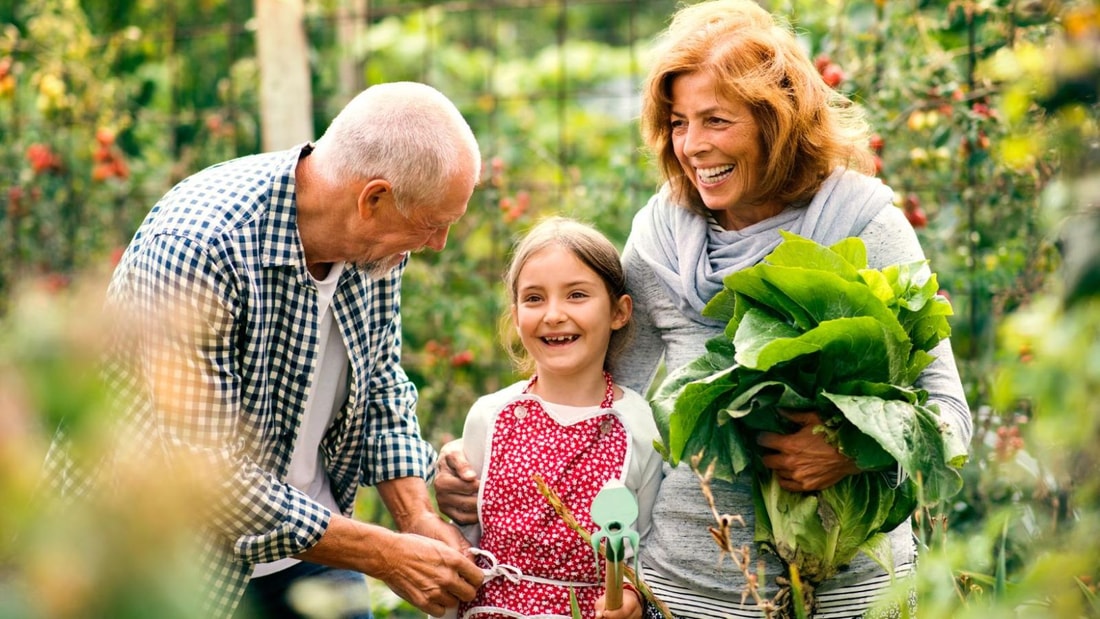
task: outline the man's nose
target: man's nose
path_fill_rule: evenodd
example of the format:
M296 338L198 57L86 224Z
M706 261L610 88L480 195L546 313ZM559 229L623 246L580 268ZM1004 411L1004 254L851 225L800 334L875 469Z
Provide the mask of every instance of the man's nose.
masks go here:
M441 251L445 248L449 232L449 228L443 228L443 229L432 234L429 238L426 244L429 248L437 252Z

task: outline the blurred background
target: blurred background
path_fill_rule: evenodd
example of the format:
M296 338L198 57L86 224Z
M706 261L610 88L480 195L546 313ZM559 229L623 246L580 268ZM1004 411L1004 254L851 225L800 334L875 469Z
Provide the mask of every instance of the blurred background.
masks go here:
M99 347L96 310L111 268L150 206L178 180L212 163L315 138L351 96L372 83L410 79L430 83L454 99L478 135L486 165L469 213L455 226L447 251L414 257L404 287L405 367L420 387L422 431L437 446L456 434L473 399L516 379L495 330L506 301L500 280L513 239L542 215L560 212L592 222L622 246L634 214L657 187L657 175L638 133L639 93L652 41L681 2L658 0L0 0L0 617L195 617L196 604L179 593L187 545L173 533L191 497L163 496L151 471L134 477L125 502L85 514L49 514L35 508L36 474L53 428L62 417L78 420L76 438L88 454L112 448L105 427L111 414L89 373ZM919 602L923 617L1099 617L1100 523L1096 486L1100 380L1100 260L1097 166L1097 95L1100 88L1100 11L1093 1L1017 0L761 0L762 5L792 22L826 82L849 95L869 112L881 176L916 229L954 311L952 337L977 428L964 490L952 503L923 511L915 517L922 543ZM389 522L372 489L363 489L358 508L363 520ZM377 585L376 616L416 616Z

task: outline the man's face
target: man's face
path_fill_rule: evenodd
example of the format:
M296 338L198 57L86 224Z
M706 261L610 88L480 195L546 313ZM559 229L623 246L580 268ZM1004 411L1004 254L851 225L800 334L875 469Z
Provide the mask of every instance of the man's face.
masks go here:
M373 210L370 225L361 245L361 254L351 260L359 269L368 273L370 277L377 279L385 276L401 263L408 254L427 248L436 251L442 251L446 245L450 227L465 214L474 187L468 176L456 175L436 204L421 205L413 204L406 205L404 213L398 208L391 190L382 196Z

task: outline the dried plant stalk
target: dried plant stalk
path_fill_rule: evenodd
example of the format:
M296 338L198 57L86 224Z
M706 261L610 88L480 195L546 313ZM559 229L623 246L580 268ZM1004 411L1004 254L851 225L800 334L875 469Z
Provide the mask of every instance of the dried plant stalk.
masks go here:
M591 532L587 531L576 519L569 508L565 505L557 494L545 481L540 475L535 474L531 476L535 482L540 492L544 496L555 512L569 528L576 532L586 543L591 544ZM665 619L673 619L673 615L664 603L656 597L645 583L641 580L630 566L623 565L624 575L631 583L644 597L646 601L656 607ZM602 545L599 549L600 556L605 556Z
M732 515L718 513L710 486L715 465L713 460L704 473L699 470L702 454L697 454L691 458L691 466L700 481L701 490L712 512L717 527L708 528L720 550L719 561L728 555L744 575L746 584L742 594L741 605L751 596L756 606L764 615L765 619L772 619L780 609L776 602L762 597L759 591L760 583L764 578L762 562L758 570L754 571L751 565L751 550L748 544L736 549L732 544L730 530L733 525L746 526L744 519L740 514Z

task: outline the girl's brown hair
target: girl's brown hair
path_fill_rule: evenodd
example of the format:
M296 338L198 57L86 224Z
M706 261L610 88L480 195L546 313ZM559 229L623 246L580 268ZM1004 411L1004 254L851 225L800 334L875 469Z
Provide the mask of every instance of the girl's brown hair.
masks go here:
M702 72L714 77L720 96L747 104L760 129L765 165L754 200L777 199L789 205L807 203L833 169L842 165L868 174L874 171L873 157L868 145L869 130L861 109L825 83L788 25L779 23L752 0L713 0L686 7L676 13L654 52L654 61L643 90L642 133L678 203L705 214L705 208L697 190L685 176L676 158L671 137L671 84L677 76Z
M511 309L518 301L518 278L524 266L531 257L548 247L560 247L566 249L594 272L604 283L613 303L618 302L626 293L625 277L618 249L601 233L592 226L570 218L556 216L542 220L529 230L514 248L510 265L504 279L510 305L501 319L501 335L506 350L518 368L529 373L534 371L533 362L519 343L512 319ZM604 362L604 368L610 372L632 335L634 322L632 316L622 327L612 332Z

